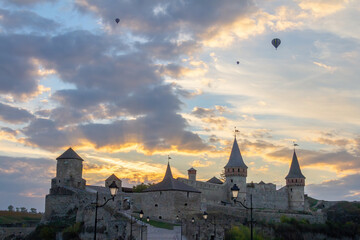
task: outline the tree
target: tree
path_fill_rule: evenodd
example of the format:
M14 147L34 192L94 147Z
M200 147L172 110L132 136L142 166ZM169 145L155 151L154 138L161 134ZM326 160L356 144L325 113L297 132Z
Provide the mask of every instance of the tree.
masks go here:
M135 186L133 186L133 191L136 192L141 192L148 188L149 187L155 184L151 183L147 183L149 184L142 183L140 184L139 184Z
M224 182L226 181L225 170L224 168L220 174L220 177L218 178Z
M32 208L30 209L31 213L37 214L35 213L37 213L37 209L36 208Z
M14 206L10 205L8 207L8 211L11 212L15 211L14 210Z

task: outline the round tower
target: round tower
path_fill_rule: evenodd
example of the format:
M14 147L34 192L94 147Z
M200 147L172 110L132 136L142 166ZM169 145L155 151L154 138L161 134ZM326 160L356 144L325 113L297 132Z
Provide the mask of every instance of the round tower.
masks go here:
M70 187L85 189L86 181L82 177L83 163L83 159L71 148L70 148L55 160L57 160L56 177L52 179L52 188L67 186Z
M288 189L288 194L289 208L293 210L304 210L304 195L305 177L302 173L300 167L295 150L294 151L293 156L289 172L287 176L285 177L286 181L286 185Z
M237 141L236 136L235 136L232 149L229 160L225 167L224 166L225 171L226 183L228 185L229 191L230 193L230 188L235 184L240 188L237 200L244 202L246 199L246 187L247 167L244 162L239 149Z
M188 170L188 179L194 181L196 181L196 174L197 170L192 167L189 169Z

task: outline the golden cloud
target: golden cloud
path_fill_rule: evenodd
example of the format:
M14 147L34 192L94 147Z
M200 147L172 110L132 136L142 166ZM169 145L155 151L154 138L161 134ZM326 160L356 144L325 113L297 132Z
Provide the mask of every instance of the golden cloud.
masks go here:
M346 7L344 6L349 3L349 0L297 0L298 4L301 8L305 10L309 10L317 17L321 17L329 15L339 11Z
M92 161L98 162L98 164L91 163L85 162L84 170L84 174L85 178L89 179L89 183L95 183L102 182L112 174L114 173L118 178L123 179L127 179L131 183L137 184L135 183L149 182L156 183L162 180L164 176L166 169L166 164L161 164L151 163L143 161L132 161L115 158L105 157L100 157L92 155L87 155L86 158ZM174 177L185 177L185 175L179 172L176 168L172 167L172 172Z

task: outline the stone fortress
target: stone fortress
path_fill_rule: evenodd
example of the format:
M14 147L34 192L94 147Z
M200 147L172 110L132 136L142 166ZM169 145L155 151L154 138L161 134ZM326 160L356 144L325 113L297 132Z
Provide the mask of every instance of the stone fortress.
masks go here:
M126 239L133 226L129 226L129 213L142 210L147 217L161 221L176 222L176 217L189 219L193 216L199 216L205 211L229 218L248 220L248 211L241 206L234 203L231 197L231 188L236 184L240 191L236 200L250 206L250 195L254 209L254 218L261 220L279 220L281 215L285 214L299 218L305 218L312 222L323 222L323 216L310 213L304 196L305 176L302 174L295 150L293 154L290 169L286 177L286 186L277 190L275 184L262 182L258 183L246 183L248 168L243 159L235 136L228 164L225 167L225 183L215 177L205 182L196 180L196 171L193 167L188 170L188 178L173 178L170 165L168 162L165 175L162 181L139 193L133 192L131 188L122 188L122 181L113 174L105 180L104 186L98 186L86 185L86 180L82 178L83 160L75 151L70 148L57 158L57 166L56 177L52 179L50 193L46 196L45 211L43 219L44 223L71 216L78 222L84 223L83 239L91 239L94 225L94 208L95 194L99 193L99 199L110 198L110 193L108 187L113 181L119 187L119 191L114 200L109 202L107 206L99 209L99 215L102 220L98 225L97 231L103 239ZM221 240L221 231L216 232Z

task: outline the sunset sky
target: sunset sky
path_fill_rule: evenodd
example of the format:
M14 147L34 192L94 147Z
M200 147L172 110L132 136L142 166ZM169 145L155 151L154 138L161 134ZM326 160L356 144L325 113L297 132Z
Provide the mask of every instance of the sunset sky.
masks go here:
M158 182L164 175L168 154L175 177L185 177L190 166L198 169L198 179L207 180L220 174L228 160L234 136L234 126L241 132L237 137L244 160L249 168L247 182L274 182L278 188L284 186L293 152L293 140L299 145L296 150L303 173L306 177L305 193L315 198L329 200L360 200L360 0L176 0L172 1L138 0L80 0L68 1L46 0L2 0L0 4L0 209L7 209L8 205L31 207L44 211L44 197L49 192L51 178L55 177L56 158L70 146L84 159L84 177L88 184L103 185L104 180L114 172L128 186L143 182ZM279 38L282 42L277 51L271 44L272 38Z

